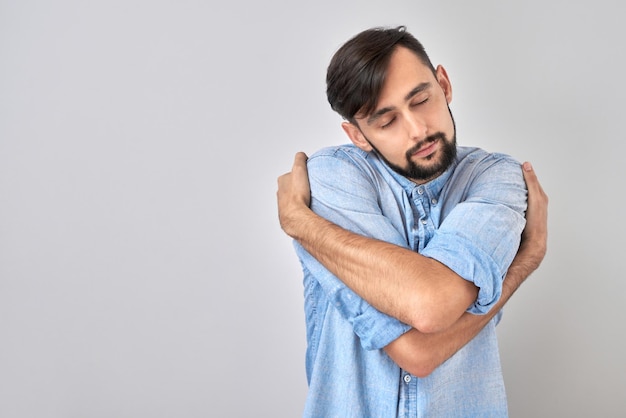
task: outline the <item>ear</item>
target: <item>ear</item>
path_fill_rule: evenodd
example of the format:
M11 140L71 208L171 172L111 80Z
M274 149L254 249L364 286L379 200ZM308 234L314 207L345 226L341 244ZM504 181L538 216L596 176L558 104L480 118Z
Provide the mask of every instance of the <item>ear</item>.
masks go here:
M436 70L437 78L438 82L442 89L447 100L448 104L452 101L452 89L451 85L450 80L444 67L439 65Z
M354 145L363 150L367 152L372 151L372 147L362 133L359 127L349 122L343 122L341 126Z

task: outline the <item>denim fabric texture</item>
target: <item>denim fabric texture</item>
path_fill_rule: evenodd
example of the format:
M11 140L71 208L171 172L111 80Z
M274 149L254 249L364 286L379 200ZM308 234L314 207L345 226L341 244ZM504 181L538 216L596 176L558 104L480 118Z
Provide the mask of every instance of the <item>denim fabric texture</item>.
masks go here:
M439 177L420 186L391 170L375 153L367 153L351 145L323 149L310 157L308 163L312 198L311 207L316 213L346 229L408 248L441 262L480 288L478 298L468 311L475 314L485 314L500 297L503 279L520 243L520 236L525 224L526 190L520 164L507 155L489 153L477 148L458 147L456 163ZM500 417L507 416L506 396L501 370L495 329L499 314L469 343L426 378L417 378L400 369L382 349L411 328L407 325L376 310L348 288L295 242L296 251L303 268L304 298L307 339L306 370L309 389L304 412L304 417Z

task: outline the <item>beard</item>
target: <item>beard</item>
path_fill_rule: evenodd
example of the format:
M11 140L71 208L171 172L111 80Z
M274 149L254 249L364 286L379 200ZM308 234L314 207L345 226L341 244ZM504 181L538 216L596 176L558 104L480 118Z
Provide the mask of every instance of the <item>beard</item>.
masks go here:
M429 136L415 145L405 153L407 164L405 168L392 163L368 141L372 147L385 163L394 171L403 176L420 183L429 181L440 175L453 164L456 158L457 151L456 146L456 134L450 139L441 131ZM418 164L413 161L411 156L421 148L437 140L441 141L439 152L430 155L425 158L426 161L431 162L431 164Z
M446 134L442 132L437 132L427 137L415 145L404 154L407 162L406 168L390 162L367 138L365 138L373 149L389 167L397 173L417 183L424 183L434 179L445 172L454 162L457 156L456 139L456 124L452 112L448 106L448 110L452 123L453 133L452 138L448 138ZM428 165L423 164L419 165L412 160L412 155L421 148L437 140L439 140L441 145L439 152L426 156L425 160L432 163ZM437 157L439 161L432 161L436 159Z

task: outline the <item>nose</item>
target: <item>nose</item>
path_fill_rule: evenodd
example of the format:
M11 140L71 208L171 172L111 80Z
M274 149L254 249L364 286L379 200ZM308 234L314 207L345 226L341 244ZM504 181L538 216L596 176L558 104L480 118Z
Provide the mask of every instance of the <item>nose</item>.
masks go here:
M419 142L427 136L427 127L425 121L412 113L410 113L405 116L405 127L407 134L412 141Z

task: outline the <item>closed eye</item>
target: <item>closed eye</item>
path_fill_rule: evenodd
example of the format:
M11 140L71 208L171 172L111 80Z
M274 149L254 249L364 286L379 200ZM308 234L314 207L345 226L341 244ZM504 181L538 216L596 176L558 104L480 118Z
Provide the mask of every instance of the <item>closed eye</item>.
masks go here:
M393 118L388 121L388 122L381 126L381 129L384 129L390 127L394 122L396 118L394 116Z
M425 99L412 103L411 104L412 107L415 107L425 103L428 101L428 98L425 98Z

